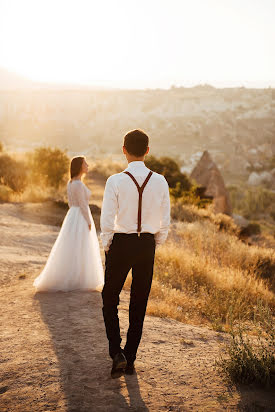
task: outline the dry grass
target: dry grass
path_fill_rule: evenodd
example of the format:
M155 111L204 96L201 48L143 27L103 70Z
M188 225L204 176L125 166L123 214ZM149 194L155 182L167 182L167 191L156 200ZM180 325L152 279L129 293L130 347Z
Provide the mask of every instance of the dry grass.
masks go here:
M274 313L275 305L275 298L272 288L274 284L275 270L275 250L246 245L235 236L219 229L216 224L208 220L198 220L189 223L173 221L167 242L157 248L154 271L154 278L147 313L157 316L173 318L186 323L209 324L216 330L229 331L231 319L238 319L244 321L252 321L254 314L254 310L260 301L268 305ZM126 288L130 288L130 278L126 284Z
M66 191L63 187L57 190L55 188L44 185L29 184L26 188L23 193L10 192L7 201L11 202L34 203L41 203L49 200L60 201L66 201Z
M31 183L27 186L23 192L19 193L15 192L8 187L0 184L0 201L5 202L11 202L34 203L42 203L50 200L53 201L58 201L67 202L66 180L63 185L58 189L48 186L44 184L39 184L41 185ZM99 207L101 207L104 190L105 181L98 180L85 177L84 182L92 191L92 196L93 204L95 204Z
M213 213L213 204L209 204L204 208L199 208L195 205L191 204L183 204L181 200L171 198L171 215L172 219L179 221L192 223L190 222L209 220L217 226L221 230L225 230L229 233L238 235L240 231L239 227L235 223L231 217L221 213Z
M10 188L4 185L0 184L0 201L3 202L9 202L12 194L13 192Z
M270 281L270 286L272 287L275 275L275 253L273 249L262 248L257 246L249 246L241 241L236 236L232 235L225 230L220 231L217 226L209 221L196 221L191 223L177 222L174 227L175 234L180 241L184 250L192 251L195 256L203 257L215 267L219 267L243 271L247 271L251 276L255 275L262 278Z
M261 303L269 306L274 317L275 313L275 249L247 245L238 238L239 230L231 217L221 214L212 213L211 206L205 209L200 209L193 205L184 205L177 201L172 203L171 212L173 218L167 241L156 249L153 284L147 310L148 314L163 317L169 317L186 323L205 324L211 325L215 330L230 331L232 320L239 320L244 323L251 324L251 330L256 307ZM129 289L132 280L128 279L125 287Z

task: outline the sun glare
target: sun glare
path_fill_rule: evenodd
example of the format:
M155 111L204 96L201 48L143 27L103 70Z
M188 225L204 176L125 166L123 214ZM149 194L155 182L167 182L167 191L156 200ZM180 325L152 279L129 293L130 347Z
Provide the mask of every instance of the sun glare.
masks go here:
M272 18L275 8L275 4L267 0L253 1L198 0L191 1L179 0L132 0L71 1L65 0L52 1L28 0L3 0L0 4L0 65L36 80L51 82L68 82L119 87L168 87L173 84L240 82L274 81L275 59L272 49L275 39L275 31Z

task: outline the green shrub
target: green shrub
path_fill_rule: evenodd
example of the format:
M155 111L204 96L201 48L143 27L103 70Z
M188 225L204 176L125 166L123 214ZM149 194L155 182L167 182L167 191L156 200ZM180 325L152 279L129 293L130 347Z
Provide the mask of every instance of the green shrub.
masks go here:
M8 155L3 153L0 157L0 183L7 186L15 192L23 192L27 184L27 176L25 164L22 162L17 161Z
M230 198L234 212L240 214L246 218L251 219L256 218L259 214L264 213L270 214L273 210L275 201L275 193L265 188L261 187L247 187L244 185L231 185L227 187L230 194Z
M257 223L249 223L249 224L246 229L247 229L247 230L250 234L251 235L255 234L259 234L261 233L261 229L259 224Z
M274 319L271 310L267 305L263 305L262 301L258 300L254 315L254 323L257 333L256 337L257 343L248 337L248 334L244 335L245 329L243 325L239 322L236 328L232 322L230 333L232 339L228 347L227 345L226 354L229 355L226 359L222 353L219 360L216 361L216 365L222 369L230 381L234 383L257 383L268 387L275 384L275 346Z
M0 183L0 202L8 202L10 201L11 195L13 192L8 186L2 185Z
M272 205L275 200L275 194L272 192L268 190L263 188L258 188L260 189L248 189L245 195L244 201L248 211L253 213L254 214L263 212L271 205Z
M275 155L273 155L269 160L267 167L267 170L271 170L275 168Z
M30 154L30 159L32 174L32 178L35 183L41 183L41 181L47 185L56 188L58 188L64 180L69 171L69 159L66 153L57 148L41 147L42 148L37 148L34 152Z
M177 183L180 183L180 187L181 191L187 191L191 189L192 185L191 181L189 179L185 174L180 172L180 168L178 164L172 159L168 157L161 157L158 159L152 155L145 158L145 165L152 170L156 172L164 175L167 181L170 188L176 188Z
M200 208L205 208L207 205L212 203L212 200L210 199L200 197L197 186L192 186L190 190L187 191L182 189L181 183L179 182L178 181L175 188L171 188L169 189L170 193L173 197L181 202L181 204L191 204L195 205Z
M158 159L154 156L148 156L145 160L146 166L152 170L163 175L166 179L168 183L169 187L170 195L175 199L181 200L181 204L193 204L199 207L204 208L207 204L212 203L212 199L204 197L205 188L191 182L186 174L180 172L180 168L178 164L175 160L165 156L158 158Z
M269 256L264 257L260 255L259 256L255 263L253 270L256 276L263 279L267 280L270 288L272 290L275 292L275 266L274 259L273 259Z

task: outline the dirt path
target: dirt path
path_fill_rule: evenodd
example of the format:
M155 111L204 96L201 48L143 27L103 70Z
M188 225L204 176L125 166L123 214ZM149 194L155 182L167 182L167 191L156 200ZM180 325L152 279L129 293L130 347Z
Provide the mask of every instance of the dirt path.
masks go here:
M0 411L67 411L71 412L102 411L272 411L272 391L263 391L254 387L233 388L226 385L214 366L214 362L228 336L203 327L182 324L173 320L146 316L143 335L136 362L137 375L125 376L115 380L110 378L111 361L108 355L108 349L101 309L101 296L99 292L35 293L31 284L42 268L60 228L37 223L32 213L25 212L38 206L4 205L0 206L0 242L1 312ZM120 322L124 344L128 323L128 293L123 290L119 310Z

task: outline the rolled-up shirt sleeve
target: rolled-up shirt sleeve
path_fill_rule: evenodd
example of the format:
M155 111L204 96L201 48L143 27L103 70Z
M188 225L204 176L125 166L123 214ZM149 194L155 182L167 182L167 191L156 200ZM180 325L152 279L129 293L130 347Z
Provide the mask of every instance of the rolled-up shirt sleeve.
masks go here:
M170 203L169 186L164 176L164 182L165 180L164 187L163 197L162 199L160 213L160 230L153 235L155 236L156 246L162 244L166 241L168 234L170 223Z
M108 251L110 245L114 234L114 224L118 209L118 198L117 194L116 187L112 178L112 175L107 179L104 192L101 212L100 221L100 226L101 230L100 237L104 250Z

